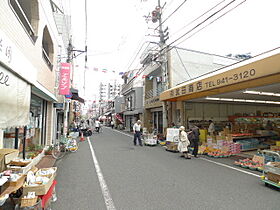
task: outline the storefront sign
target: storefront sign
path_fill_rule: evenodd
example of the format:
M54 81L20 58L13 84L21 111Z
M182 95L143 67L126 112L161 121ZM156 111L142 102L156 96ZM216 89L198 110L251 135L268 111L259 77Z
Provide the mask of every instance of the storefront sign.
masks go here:
M258 60L250 63L244 64L238 63L235 68L234 65L231 67L225 67L230 69L229 70L213 76L200 80L193 82L187 82L175 88L166 91L160 95L160 100L166 100L175 98L196 93L210 90L244 82L271 75L279 73L279 66L280 52L270 57L264 58L262 60Z
M21 51L0 28L0 62L4 63L7 66L22 77L23 78L30 83L34 84L36 82L37 76L37 72L33 65L30 62ZM0 75L1 83L2 83L4 79L5 82L5 77L1 79L2 75Z
M7 64L11 63L12 59L12 47L8 41L9 40L4 39L3 36L2 37L0 33L0 61L2 61L4 63L9 63Z
M157 97L153 97L145 100L145 108L152 108L162 106L159 96L155 96Z
M0 129L3 128L13 127L20 126L29 125L30 96L31 98L31 86L27 83L19 78L9 71L1 66L0 67Z
M59 109L63 109L64 107L64 103L55 103L54 102L53 107Z
M59 88L59 94L62 95L69 95L70 93L70 79L71 67L70 63L61 63L60 75Z

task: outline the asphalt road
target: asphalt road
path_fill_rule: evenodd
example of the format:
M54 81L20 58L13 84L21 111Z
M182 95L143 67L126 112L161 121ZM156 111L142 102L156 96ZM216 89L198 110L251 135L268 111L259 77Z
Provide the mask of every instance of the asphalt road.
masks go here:
M102 173L110 194L105 193L105 197L109 195L113 202L116 210L179 210L183 209L194 210L259 210L280 210L280 192L274 189L266 187L264 185L257 176L243 173L239 171L209 162L203 158L187 160L180 157L178 153L166 152L161 146L151 147L147 147L133 146L132 137L109 128L105 128L102 134L96 134L90 139ZM52 205L52 209L57 210L66 210L70 209L77 210L103 210L107 209L102 192L90 149L88 141L80 143L79 152L67 154L62 161L57 162L58 170L58 174L57 178L58 184L56 188L58 200ZM222 163L228 164L226 160Z

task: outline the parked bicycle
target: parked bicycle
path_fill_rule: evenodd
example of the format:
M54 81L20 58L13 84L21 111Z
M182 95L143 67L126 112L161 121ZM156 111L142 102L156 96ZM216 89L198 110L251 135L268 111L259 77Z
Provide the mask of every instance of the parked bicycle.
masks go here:
M76 139L72 136L66 137L62 136L58 142L53 145L52 155L55 159L59 159L63 157L66 153L68 151L72 152L76 152L78 149L78 143Z

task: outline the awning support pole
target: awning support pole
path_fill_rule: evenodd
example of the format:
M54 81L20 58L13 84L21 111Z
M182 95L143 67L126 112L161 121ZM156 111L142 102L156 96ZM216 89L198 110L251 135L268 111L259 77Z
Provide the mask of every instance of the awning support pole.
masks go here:
M15 142L14 149L18 149L18 145L19 137L18 139L19 135L19 129L17 128L15 128Z
M27 130L27 126L24 126L24 132L23 136L24 134L23 139L23 158L25 161L25 156L26 150L25 152L26 148L26 138Z

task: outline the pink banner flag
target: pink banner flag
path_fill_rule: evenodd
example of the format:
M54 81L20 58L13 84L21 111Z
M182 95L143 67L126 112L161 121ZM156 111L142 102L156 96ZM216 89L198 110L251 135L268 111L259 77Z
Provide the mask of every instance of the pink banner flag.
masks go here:
M70 95L70 77L71 67L70 63L61 63L60 75L59 86L59 94L62 95Z

